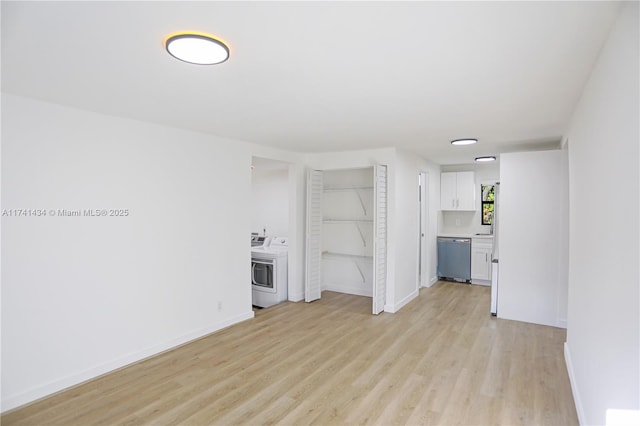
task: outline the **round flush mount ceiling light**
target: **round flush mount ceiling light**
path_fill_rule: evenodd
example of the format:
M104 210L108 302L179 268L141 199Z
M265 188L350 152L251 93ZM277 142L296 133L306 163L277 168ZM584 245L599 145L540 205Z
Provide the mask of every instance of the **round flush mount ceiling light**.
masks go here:
M451 143L453 145L469 145L474 144L478 142L478 140L473 138L463 138L465 139L460 139L452 140Z
M209 34L194 32L183 32L169 35L165 40L165 47L168 53L174 57L182 61L193 64L204 65L210 65L222 63L229 58L229 49L226 44L217 38Z
M495 161L497 157L493 156L482 156L480 157L476 157L475 160L477 162L488 162Z

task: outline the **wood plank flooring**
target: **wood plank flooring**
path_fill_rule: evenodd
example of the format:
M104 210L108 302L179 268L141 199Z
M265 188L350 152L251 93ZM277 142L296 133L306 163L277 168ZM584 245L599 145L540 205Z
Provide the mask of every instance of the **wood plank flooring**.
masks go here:
M230 425L235 424L330 425L334 424L417 425L578 425L577 419L563 357L566 330L492 318L489 314L490 288L456 283L440 282L430 288L421 290L419 297L395 314L371 315L371 298L324 292L321 300L310 304L289 302L255 312L257 317L181 347L3 415L1 425L173 425Z

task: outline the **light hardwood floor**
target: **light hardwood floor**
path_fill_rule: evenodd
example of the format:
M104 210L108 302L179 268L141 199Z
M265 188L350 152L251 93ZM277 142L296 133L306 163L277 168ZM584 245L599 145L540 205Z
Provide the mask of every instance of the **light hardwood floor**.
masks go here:
M493 318L489 314L489 288L463 284L439 282L395 314L371 315L371 298L324 292L321 300L311 303L286 303L256 312L256 318L1 416L1 425L176 424L192 425L263 424L357 424L574 425L578 424L563 357L565 330Z

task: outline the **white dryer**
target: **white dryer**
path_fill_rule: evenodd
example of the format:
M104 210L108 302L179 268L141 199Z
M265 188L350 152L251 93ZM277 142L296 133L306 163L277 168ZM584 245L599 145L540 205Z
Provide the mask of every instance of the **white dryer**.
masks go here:
M252 305L259 307L268 307L287 300L288 292L288 238L284 237L273 237L268 245L262 246L252 247L251 252L251 273L252 295Z

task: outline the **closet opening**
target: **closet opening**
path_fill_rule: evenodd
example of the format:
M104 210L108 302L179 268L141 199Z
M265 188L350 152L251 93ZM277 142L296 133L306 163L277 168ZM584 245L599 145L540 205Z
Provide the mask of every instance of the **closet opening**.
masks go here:
M251 228L251 246L250 283L252 294L252 304L255 309L266 308L285 301L289 299L289 241L290 219L289 215L290 207L289 193L290 183L290 164L285 162L252 156L251 177L251 197L252 201Z
M308 175L307 198L307 273L304 299L308 302L319 299L323 290L369 297L372 299L372 310L374 314L380 313L384 308L386 293L386 213L387 207L386 184L386 166L376 166L364 168L331 170L310 170Z

